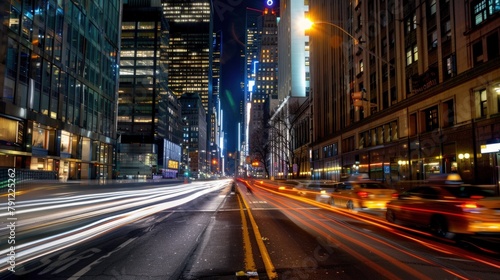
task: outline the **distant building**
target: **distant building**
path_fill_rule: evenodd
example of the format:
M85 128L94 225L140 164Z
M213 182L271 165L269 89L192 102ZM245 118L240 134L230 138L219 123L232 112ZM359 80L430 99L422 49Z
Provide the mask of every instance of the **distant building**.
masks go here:
M183 164L185 162L184 171L189 177L198 178L206 178L209 172L206 153L207 149L206 143L207 133L206 115L199 93L185 93L179 98L182 108L182 113L183 141L182 146Z
M266 143L268 138L268 123L270 115L270 108L274 107L278 105L277 75L278 57L278 18L275 10L265 9L257 21L257 31L261 33L259 41L252 43L258 43L258 50L257 59L254 61L255 85L250 93L250 106L247 112L249 114L248 127L249 155L253 162L252 168L258 176L268 176L264 162L267 161L268 151L264 143ZM252 39L248 36L247 39Z
M111 178L112 174L116 139L116 103L118 84L118 56L122 1L116 0L95 2L91 5L80 5L78 1L2 1L0 13L3 17L0 35L0 145L0 166L31 170L34 175L78 179Z

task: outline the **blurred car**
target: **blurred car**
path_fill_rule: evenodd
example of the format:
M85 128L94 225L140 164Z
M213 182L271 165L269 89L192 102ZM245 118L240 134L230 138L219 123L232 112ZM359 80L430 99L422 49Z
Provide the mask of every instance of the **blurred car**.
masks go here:
M456 234L500 234L500 197L495 197L494 191L477 186L450 184L429 184L416 187L406 191L400 194L398 199L392 201L387 204L386 218L389 222L401 224L406 224L430 229L436 235L442 237L452 237Z
M329 200L330 194L334 191L336 187L339 183L335 181L323 180L312 180L308 181L301 181L297 182L293 188L297 195L308 198L313 199L317 201L327 203Z
M348 181L339 183L334 192L331 193L329 200L329 204L353 210L354 209L385 209L388 202L398 197L397 191L378 181L366 180L361 180L359 181Z

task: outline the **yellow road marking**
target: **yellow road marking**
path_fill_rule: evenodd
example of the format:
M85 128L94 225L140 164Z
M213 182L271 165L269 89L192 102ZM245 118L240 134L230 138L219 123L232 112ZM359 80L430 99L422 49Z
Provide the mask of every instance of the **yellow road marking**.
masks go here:
M255 262L253 256L248 228L247 221L245 216L243 207L242 203L242 199L239 195L238 197L238 201L240 208L240 213L242 222L243 236L243 244L245 252L245 270L248 271L256 271L256 267Z
M278 279L278 276L275 270L275 268L271 260L268 252L261 235L258 229L258 227L251 212L250 208L248 204L244 198L241 198L243 201L247 210L249 218L253 228L257 244L259 248L266 270L269 279Z

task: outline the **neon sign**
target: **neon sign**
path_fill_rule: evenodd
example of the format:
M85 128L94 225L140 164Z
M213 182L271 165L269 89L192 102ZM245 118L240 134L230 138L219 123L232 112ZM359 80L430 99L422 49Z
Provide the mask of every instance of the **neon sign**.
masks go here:
M268 6L272 6L274 4L273 1L274 0L267 0L267 4Z

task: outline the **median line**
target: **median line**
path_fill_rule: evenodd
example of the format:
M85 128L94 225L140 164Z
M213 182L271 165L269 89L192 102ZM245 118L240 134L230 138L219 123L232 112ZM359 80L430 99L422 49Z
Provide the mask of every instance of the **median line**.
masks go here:
M241 194L239 192L239 196L245 205L254 233L259 250L262 256L262 259L264 263L269 280L270 279L278 279L278 276L275 270L275 268L272 262L269 254L265 245L261 234L248 204ZM246 219L242 218L245 222L246 224Z
M244 258L245 266L245 271L250 272L248 271L254 272L257 270L253 255L252 250L250 239L250 235L248 230L248 226L242 202L242 199L240 195L238 195L238 200L240 211L241 218L242 222L243 238L243 245L245 253L245 260ZM245 275L248 273L242 272L241 271L237 273L237 276Z

